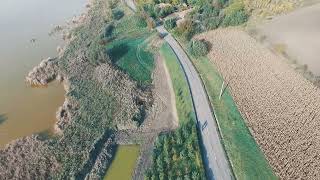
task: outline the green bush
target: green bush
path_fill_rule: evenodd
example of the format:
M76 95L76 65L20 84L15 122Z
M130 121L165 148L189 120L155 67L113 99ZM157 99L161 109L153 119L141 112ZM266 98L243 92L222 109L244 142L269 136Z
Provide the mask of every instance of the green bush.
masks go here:
M220 10L219 9L214 7L210 5L207 5L203 7L200 10L200 14L205 18L219 16L220 12Z
M113 33L114 28L113 24L107 24L105 28L104 38L105 37L106 38L110 38L112 35L112 31Z
M233 12L232 14L228 15L226 15L222 23L223 28L224 27L231 26L236 26L240 25L244 23L248 20L248 16L246 12L244 10L240 10L240 11Z
M154 11L157 17L159 17L163 18L172 13L173 13L174 9L173 6L169 5L168 5L164 7L160 7L158 4L157 7L156 5Z
M203 32L203 29L201 23L196 22L189 19L186 19L186 20L180 23L178 27L179 28L176 28L175 34L181 37L186 40L190 40L195 34Z
M122 10L118 9L114 9L113 11L112 9L112 15L113 19L117 20L121 19L124 15L124 12Z
M155 12L155 5L150 3L146 4L143 4L142 7L143 12L144 12L150 16L150 17L155 18L156 18L157 14Z
M221 18L219 17L213 17L209 18L203 21L203 26L207 29L205 30L210 30L217 29L219 26L221 22Z
M209 51L207 43L201 40L192 40L189 42L188 49L188 50L193 56L198 57L205 56L208 52Z
M166 20L165 19L164 26L165 28L170 30L176 27L177 23L176 25L176 18L171 18Z

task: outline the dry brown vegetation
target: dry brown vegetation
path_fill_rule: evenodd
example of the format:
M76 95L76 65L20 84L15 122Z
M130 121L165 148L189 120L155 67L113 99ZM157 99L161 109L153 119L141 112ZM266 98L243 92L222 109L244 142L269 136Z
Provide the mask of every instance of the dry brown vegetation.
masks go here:
M230 86L231 91L242 115L247 118L247 125L269 161L277 175L283 179L320 179L320 163L320 113L320 90L306 80L292 69L281 58L259 44L252 38L243 31L236 29L221 29L209 32L197 37L204 38L211 43L212 48L209 54L210 59L218 69Z
M44 180L49 178L51 174L56 173L59 168L58 162L55 157L50 154L51 152L49 149L47 142L42 141L38 136L31 136L16 141L8 146L4 149L0 151L0 179L23 179L20 177L24 177L24 179L32 179L36 177ZM34 168L35 165L39 168ZM37 155L41 153L41 156Z
M66 100L57 113L58 121L56 127L60 133L48 138L27 137L13 142L0 151L0 179L79 179L103 177L108 166L111 161L114 143L112 137L113 131L121 129L137 129L140 109L149 106L152 100L149 89L143 90L124 72L114 67L108 56L104 53L104 47L99 42L107 24L111 20L108 14L111 10L106 0L94 0L83 21L71 31L72 37L65 48L64 52L59 57L42 61L27 77L27 81L33 84L44 85L56 78L63 80L66 92L65 96Z
M288 12L293 10L303 2L300 0L254 0L242 0L247 10L252 11L253 11L254 14L260 16L267 16L280 14Z

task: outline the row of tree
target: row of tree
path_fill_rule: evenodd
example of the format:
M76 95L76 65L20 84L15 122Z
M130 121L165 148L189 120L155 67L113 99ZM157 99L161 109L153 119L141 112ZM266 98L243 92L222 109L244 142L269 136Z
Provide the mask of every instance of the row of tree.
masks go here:
M190 120L190 121L183 125L178 129L176 131L165 134L159 136L156 142L152 157L153 161L152 167L146 171L145 176L145 180L152 180L157 179L161 180L166 179L187 179L200 180L205 179L205 176L200 153L198 137L195 122Z

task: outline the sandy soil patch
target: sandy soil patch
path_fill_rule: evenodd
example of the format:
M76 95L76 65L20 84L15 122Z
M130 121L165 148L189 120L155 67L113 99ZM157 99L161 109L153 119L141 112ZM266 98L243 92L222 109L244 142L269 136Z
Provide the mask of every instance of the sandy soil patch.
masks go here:
M283 179L320 179L320 173L320 134L320 90L304 78L283 61L282 57L276 55L258 43L243 31L236 29L221 29L198 36L198 38L204 38L211 43L212 48L209 54L211 62L215 64L218 69L230 86L231 91L242 115L246 118L248 127L254 136L278 176Z
M289 14L277 17L261 26L257 28L257 33L265 37L262 39L272 45L277 45L282 44L285 49L286 53L293 59L297 60L298 63L302 65L306 65L311 72L317 76L320 76L320 51L318 50L320 46L320 3L314 5L299 9Z
M176 108L175 103L175 96L171 81L171 79L165 64L162 58L158 54L155 58L156 66L153 75L153 80L154 86L153 95L154 101L153 106L149 113L147 118L141 128L141 129L145 129L149 131L152 129L174 129L178 127L178 117Z

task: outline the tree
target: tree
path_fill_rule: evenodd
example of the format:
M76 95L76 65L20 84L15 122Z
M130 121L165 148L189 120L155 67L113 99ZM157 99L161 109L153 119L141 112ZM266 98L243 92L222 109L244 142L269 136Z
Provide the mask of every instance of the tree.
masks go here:
M164 26L165 28L170 30L176 27L176 18L170 18L166 20L165 19Z
M193 56L198 57L205 56L208 52L209 51L207 43L201 40L193 40L191 41L190 41L188 46L188 50Z
M200 175L197 171L193 171L192 174L192 179L195 180L199 180L200 179Z
M223 27L232 26L236 26L240 25L244 23L248 20L248 16L246 12L243 10L238 11L234 12L229 15L226 15L226 16L223 21L222 24Z
M122 10L118 9L114 9L113 11L112 9L112 15L113 19L117 20L121 19L124 15L124 12Z

